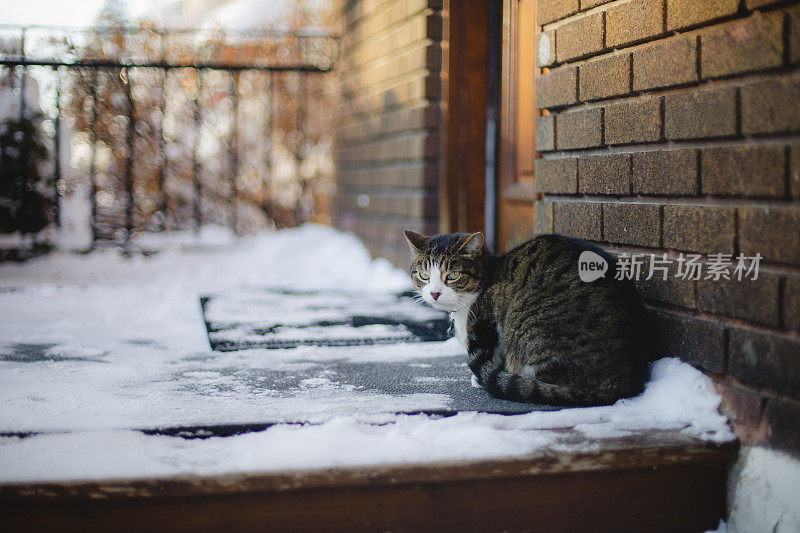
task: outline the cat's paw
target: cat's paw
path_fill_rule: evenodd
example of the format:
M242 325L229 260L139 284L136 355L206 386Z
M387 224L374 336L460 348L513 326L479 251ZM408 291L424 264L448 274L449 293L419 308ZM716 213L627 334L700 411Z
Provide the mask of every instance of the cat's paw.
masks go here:
M471 377L471 386L475 388L482 388L482 386L479 382L476 376L473 374Z

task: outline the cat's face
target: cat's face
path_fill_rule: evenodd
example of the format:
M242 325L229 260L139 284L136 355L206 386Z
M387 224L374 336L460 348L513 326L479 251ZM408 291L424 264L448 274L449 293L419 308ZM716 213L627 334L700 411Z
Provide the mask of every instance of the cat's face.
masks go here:
M485 269L485 258L489 254L484 245L485 241L482 233L467 233L447 234L428 237L406 229L405 235L415 256L410 269L412 280L425 302L436 308L451 312L468 309L478 292Z

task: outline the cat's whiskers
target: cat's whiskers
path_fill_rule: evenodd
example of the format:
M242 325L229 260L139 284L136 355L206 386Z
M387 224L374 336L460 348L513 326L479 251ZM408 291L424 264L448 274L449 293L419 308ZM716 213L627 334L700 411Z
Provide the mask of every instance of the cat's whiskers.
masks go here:
M419 292L415 292L411 297L413 301L420 303L425 303L425 301L421 293Z
M461 311L466 313L467 319L469 322L469 319L474 318L474 312L472 309L472 301L468 304L460 299L455 302L457 307L457 311Z

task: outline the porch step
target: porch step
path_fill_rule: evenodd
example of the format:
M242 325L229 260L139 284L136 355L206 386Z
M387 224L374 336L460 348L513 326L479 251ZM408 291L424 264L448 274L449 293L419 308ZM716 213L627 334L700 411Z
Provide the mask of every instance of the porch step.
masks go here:
M667 531L698 532L715 528L723 515L727 465L736 453L736 443L717 444L700 440L679 431L643 431L627 437L586 442L586 435L573 429L563 429L558 445L524 457L461 462L387 466L141 480L62 483L26 483L0 486L0 511L7 531L140 531L147 530L212 531L264 530L337 531L367 530L396 531Z

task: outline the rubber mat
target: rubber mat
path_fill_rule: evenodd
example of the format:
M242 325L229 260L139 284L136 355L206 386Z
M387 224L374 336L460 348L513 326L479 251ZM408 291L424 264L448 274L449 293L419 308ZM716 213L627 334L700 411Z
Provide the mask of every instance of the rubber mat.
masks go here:
M339 291L305 292L278 290L239 291L203 296L201 302L210 344L214 351L229 351L253 348L279 349L303 346L358 346L378 344L442 341L448 339L449 319L445 313L423 306L415 301L411 292L395 294Z

